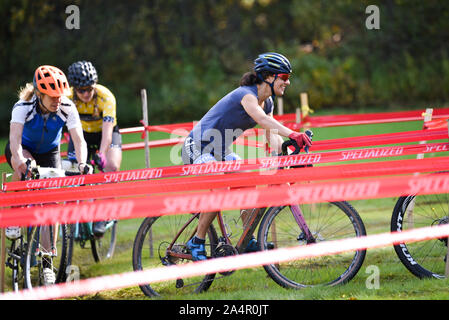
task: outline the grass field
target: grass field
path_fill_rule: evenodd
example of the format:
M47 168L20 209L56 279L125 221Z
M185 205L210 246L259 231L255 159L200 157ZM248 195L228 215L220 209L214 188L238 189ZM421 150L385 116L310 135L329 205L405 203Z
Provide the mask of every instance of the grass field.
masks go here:
M237 271L232 275L214 282L208 292L197 295L176 294L159 298L171 300L183 299L218 300L313 300L317 299L332 300L412 300L416 299L441 300L449 298L449 280L419 280L409 272L399 261L392 247L368 250L364 264L356 277L349 283L343 286L310 288L298 290L288 290L282 288L269 278L262 267ZM85 258L79 265L82 278L87 278L132 271L132 246L138 227L143 219L133 219L129 220L121 220L118 225L118 241L114 257L110 260L95 264L92 260ZM352 201L351 204L357 209L364 221L368 234L389 232L391 214L397 198L385 198L383 199ZM422 129L422 122L405 122L399 123L327 128L314 128L314 141L336 138L405 131ZM101 291L96 294L73 298L75 299L97 299L144 300L149 298L143 295L138 286L110 291ZM124 151L122 170L145 168L144 150ZM172 165L168 160L171 147L151 149L151 167ZM378 287L372 289L370 277L374 267L379 273ZM139 135L124 135L124 143L140 141ZM151 133L151 140L167 138L167 133ZM11 172L10 168L5 164L0 164L0 171ZM426 154L427 158L448 154ZM3 153L6 141L2 140L0 146ZM372 161L382 161L386 159L378 159ZM81 250L78 246L75 251Z

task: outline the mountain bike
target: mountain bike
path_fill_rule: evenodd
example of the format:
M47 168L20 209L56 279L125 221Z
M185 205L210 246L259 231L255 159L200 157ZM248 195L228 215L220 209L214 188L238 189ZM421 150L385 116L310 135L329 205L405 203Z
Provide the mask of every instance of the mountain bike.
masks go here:
M398 199L393 210L391 221L391 232L401 232L409 229L441 225L449 223L449 194L417 194L415 195L403 196ZM448 237L444 238L437 238L424 241L416 242L401 243L394 245L395 252L404 266L413 274L420 278L436 278L440 279L445 278L445 271L447 267L448 251Z
M10 239L11 243L7 251L7 255L6 266L11 269L11 277L12 287L14 291L20 290L20 284L23 280L23 288L31 289L35 287L44 285L44 276L46 272L54 272L56 283L64 281L64 276L67 259L68 239L68 227L64 224L55 224L57 225L20 227L20 236L14 239ZM36 166L29 158L26 163L27 167L26 172L22 177L22 180L27 180L58 177L65 176L64 170L59 169Z
M117 220L111 220L106 222L105 228L106 232L100 237L95 236L92 230L93 222L88 222L71 224L69 228L69 245L67 267L74 265L74 254L75 243L78 243L81 249L90 249L92 255L95 262L99 262L112 257L115 251L117 232Z
M218 213L215 223L209 227L206 239L206 253L207 259L244 254L247 247L260 223L257 235L257 250L269 250L277 248L296 246L305 246L317 242L365 236L366 230L363 221L355 209L346 201L306 205L304 204L266 208L257 208L227 213ZM133 247L133 270L138 271L157 267L192 263L192 256L186 246L187 242L195 235L199 213L187 215L171 215L145 218L138 230ZM362 266L367 250L358 251L281 263L275 263L263 266L268 275L278 284L283 287L296 289L320 285L337 285L346 283L354 277ZM208 290L214 280L218 279L217 274L207 274L201 276L152 284L140 285L142 292L150 297L177 292L181 290L187 293L199 293ZM301 151L291 139L283 143L283 154L286 154L287 147L292 144L296 147L293 155ZM234 271L230 270L220 273L220 278L230 276ZM237 225L237 233L230 229L231 224ZM219 234L214 224L218 224ZM236 244L231 243L237 239Z
M74 260L74 251L75 243L78 243L81 249L90 249L92 255L95 262L99 262L106 259L112 258L115 250L117 233L117 220L111 220L109 221L105 221L105 233L100 237L94 235L92 222L87 222L71 224L69 227L69 237L67 269L67 273L69 273ZM96 146L88 145L88 161L93 167L95 172L96 167L99 171L104 172L98 157L95 152L98 148ZM63 166L71 171L77 172L77 163L69 160L63 159ZM85 261L85 257L82 252L80 254L83 261Z

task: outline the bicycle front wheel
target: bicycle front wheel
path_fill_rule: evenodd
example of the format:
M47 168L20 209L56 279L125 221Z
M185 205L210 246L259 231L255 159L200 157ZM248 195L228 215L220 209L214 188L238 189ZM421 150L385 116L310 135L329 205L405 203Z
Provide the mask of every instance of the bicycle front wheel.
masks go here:
M103 260L112 258L114 253L116 244L117 228L117 220L106 221L106 230L102 237L96 237L94 236L91 242L92 255L93 255L95 261L99 262Z
M429 195L405 196L398 199L392 214L391 227L391 232L401 232L410 229L424 227L435 226L449 223L449 194L431 194ZM417 242L401 243L394 246L396 253L403 264L411 273L420 278L445 278L445 266L446 268L448 238L438 238Z
M133 251L133 267L134 271L139 271L164 266L179 265L193 262L186 247L186 243L195 234L197 223L195 216L189 215L167 215L169 216L153 217L144 219L138 231L134 242ZM173 294L184 293L198 293L208 290L215 278L215 274L208 274L189 278L181 279L180 278L169 281L155 283L150 286L149 284L139 285L144 294L150 297ZM206 254L209 259L216 248L218 242L217 235L214 227L211 225L208 231L206 239Z
M362 266L366 253L366 249L353 252L348 252L332 255L321 256L267 265L264 266L265 270L274 281L283 287L296 289L320 285L334 285L346 283L354 277ZM366 235L366 230L362 220L356 210L348 202L332 202L306 205L299 205L305 220L316 242L336 240L362 236ZM303 233L295 219L290 206L269 208L262 221L258 235L258 240L261 251L269 248L283 248L307 244Z
M52 277L48 275L49 271L53 273L55 283L64 282L66 276L65 271L67 264L68 240L69 236L67 226L63 224L58 227L54 225L49 226L33 227L31 229L25 257L24 286L29 289L40 286L52 284L48 282Z

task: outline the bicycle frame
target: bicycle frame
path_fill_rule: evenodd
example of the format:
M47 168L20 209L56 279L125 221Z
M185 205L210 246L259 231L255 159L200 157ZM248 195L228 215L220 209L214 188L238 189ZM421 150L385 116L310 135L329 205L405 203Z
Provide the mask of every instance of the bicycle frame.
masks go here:
M239 254L243 253L246 249L249 242L262 218L266 212L267 208L255 208L251 209L243 209L246 210L250 210L250 216L244 221L243 232L235 246L235 248ZM305 220L303 213L298 205L291 205L290 207L295 220L303 233L298 236L298 240L305 240L307 244L314 243L316 242ZM166 258L168 255L176 258L193 260L191 254L175 252L172 249L176 241L187 227L200 214L197 213L185 223L183 227L178 232L169 246L166 251ZM219 239L219 244L223 243L227 245L232 245L222 214L220 211L216 218L222 235ZM290 141L285 141L282 146L283 154L287 154L287 150L288 146L293 146L295 150L293 154L299 153L300 149L296 142ZM312 139L313 134L309 129L305 133ZM189 239L193 237L196 231L196 227L194 231L190 236ZM308 153L308 147L304 150ZM166 260L165 263L169 263Z
M252 208L249 216L244 223L243 232L235 246L236 249L239 254L243 254L251 238L265 213L267 208ZM192 260L192 257L190 253L180 252L175 251L172 249L179 237L184 231L200 214L196 213L181 227L166 250L166 255L164 258L164 263L169 264L171 263L166 259L172 257L178 259ZM308 227L300 208L298 205L292 205L291 207L293 215L299 226L305 236L303 240L307 240L307 244L316 242ZM223 218L223 214L219 212L216 218L221 234L219 238L220 242L232 246L231 240ZM197 229L195 228L189 238L189 239L193 237Z
M80 240L83 241L92 239L94 236L92 229L93 222L85 222L81 223L77 222L75 227L76 227L74 235L76 240ZM112 227L115 222L115 220L111 220L106 223L105 229L107 230Z

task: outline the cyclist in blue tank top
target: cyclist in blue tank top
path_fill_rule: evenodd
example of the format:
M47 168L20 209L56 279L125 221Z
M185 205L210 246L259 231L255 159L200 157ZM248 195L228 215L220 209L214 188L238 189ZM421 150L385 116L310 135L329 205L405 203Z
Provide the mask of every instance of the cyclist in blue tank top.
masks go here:
M185 164L196 164L217 161L239 160L239 156L231 151L229 147L244 131L258 125L267 131L267 139L271 147L280 154L284 136L296 141L300 147L311 145L311 140L306 134L294 131L284 126L273 118L273 100L275 96L282 96L290 83L289 78L292 71L290 62L281 54L270 52L259 55L254 62L254 71L245 73L240 81L240 87L229 93L213 106L196 125L185 140L182 150L182 159ZM194 260L206 260L204 245L206 233L217 213L201 213L196 234L187 244L187 248L191 251ZM257 246L254 238L250 243L251 251Z

